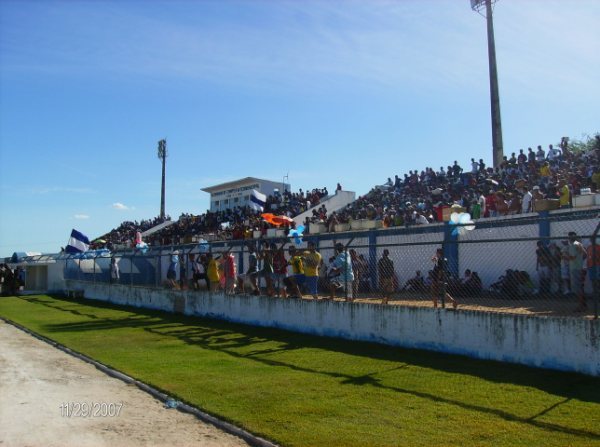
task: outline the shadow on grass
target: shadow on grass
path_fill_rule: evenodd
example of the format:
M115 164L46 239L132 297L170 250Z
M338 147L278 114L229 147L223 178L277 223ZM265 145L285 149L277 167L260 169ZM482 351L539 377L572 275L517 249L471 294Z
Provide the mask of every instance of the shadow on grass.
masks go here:
M50 332L74 332L117 329L122 328L138 328L157 335L176 338L190 345L221 352L236 358L251 360L267 365L340 379L341 384L384 389L499 417L505 420L520 423L550 431L569 434L592 440L600 440L600 434L536 420L542 416L573 399L600 404L600 379L582 375L530 368L518 365L473 359L462 356L391 347L371 343L312 336L275 329L258 327L196 317L181 316L158 311L112 305L108 303L89 300L75 300L58 297L59 302L48 302L42 299L26 299L61 311L68 312L90 319L76 322L47 324L43 327ZM530 417L521 417L500 409L490 408L432 394L384 384L376 375L405 367L411 365L451 373L474 376L491 382L512 384L539 389L565 399ZM320 370L266 357L275 353L288 351L302 348L309 348L339 352L350 355L404 364L390 369L356 376L335 371ZM76 312L71 307L73 303L94 308L103 308L123 312L123 318L100 318L92 313ZM265 342L277 342L281 347L262 349L258 346L251 351L237 352Z

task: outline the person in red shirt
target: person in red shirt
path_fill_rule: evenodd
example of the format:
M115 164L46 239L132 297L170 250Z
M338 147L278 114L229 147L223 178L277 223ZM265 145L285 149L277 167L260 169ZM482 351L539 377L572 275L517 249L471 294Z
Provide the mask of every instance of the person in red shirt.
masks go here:
M485 197L486 209L486 213L485 217L495 217L496 215L496 196L491 190Z
M223 268L225 280L225 294L235 294L235 280L237 275L234 255L229 251L224 254L223 263Z

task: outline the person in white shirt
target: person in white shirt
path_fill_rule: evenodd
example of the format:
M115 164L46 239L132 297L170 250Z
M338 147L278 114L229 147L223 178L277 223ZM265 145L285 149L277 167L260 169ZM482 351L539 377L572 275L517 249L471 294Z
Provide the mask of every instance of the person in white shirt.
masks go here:
M415 214L415 223L418 225L425 225L429 224L429 222L427 218L422 214L420 212Z
M471 161L472 168L471 169L471 173L473 174L477 174L479 170L479 163L474 160L476 159L472 158Z
M521 203L521 213L523 214L532 212L532 201L533 197L529 190L527 186L523 186L523 195Z
M479 191L478 204L479 202L480 208L480 216L485 216L486 210L486 200L484 195L483 192Z
M549 148L547 155L547 159L550 161L553 161L559 157L560 157L561 153L559 149L558 148L554 148L552 144L551 145L550 143Z

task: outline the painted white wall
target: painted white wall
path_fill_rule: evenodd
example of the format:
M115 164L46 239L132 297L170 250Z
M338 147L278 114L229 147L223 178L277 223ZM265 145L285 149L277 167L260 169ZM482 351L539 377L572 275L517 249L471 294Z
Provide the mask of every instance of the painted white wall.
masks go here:
M337 211L351 203L356 200L356 193L351 191L338 191L334 194L330 194L326 199L321 201L317 206L318 208L325 204L329 216L333 211ZM308 210L293 218L296 224L303 224L307 216L312 217L312 211L315 207L313 206Z
M162 310L172 312L178 309L186 314L266 327L273 327L310 334L381 343L389 345L466 355L471 357L516 363L537 367L576 372L600 377L600 321L580 318L549 317L537 318L518 315L412 307L390 306L384 307L373 304L302 300L247 296L226 296L222 293L194 292L178 292L146 288L67 281L70 288L84 289L86 298L108 301L116 304Z

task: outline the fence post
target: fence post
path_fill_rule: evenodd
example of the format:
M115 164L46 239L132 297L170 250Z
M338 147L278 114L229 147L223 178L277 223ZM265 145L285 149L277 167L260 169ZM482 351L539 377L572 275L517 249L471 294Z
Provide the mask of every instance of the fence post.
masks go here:
M454 229L458 226L454 225L450 225L450 222L444 222L444 240L443 244L444 252L444 256L448 261L447 269L448 267L448 272L458 277L460 276L459 271L459 253L458 234L454 234Z
M546 247L549 243L549 238L551 234L550 228L549 211L538 211L538 217L539 237L543 242Z

